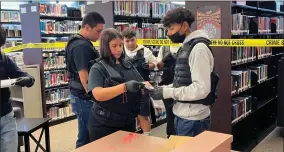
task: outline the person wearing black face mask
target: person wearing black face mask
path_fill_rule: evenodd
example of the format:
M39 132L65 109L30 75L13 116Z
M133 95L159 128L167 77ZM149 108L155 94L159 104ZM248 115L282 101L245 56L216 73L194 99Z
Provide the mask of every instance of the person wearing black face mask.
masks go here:
M190 10L183 8L177 8L168 12L162 21L165 27L168 29L167 34L170 40L175 43L182 43L181 47L178 51L175 60L175 66L173 83L171 84L156 88L149 94L154 100L169 99L173 99L174 101L173 112L175 116L175 127L176 135L181 136L195 136L208 129L210 125L210 107L215 101L215 96L216 86L218 82L218 77L214 71L214 58L209 45L210 41L208 36L205 32L200 30L192 31L190 27L195 20L194 16Z

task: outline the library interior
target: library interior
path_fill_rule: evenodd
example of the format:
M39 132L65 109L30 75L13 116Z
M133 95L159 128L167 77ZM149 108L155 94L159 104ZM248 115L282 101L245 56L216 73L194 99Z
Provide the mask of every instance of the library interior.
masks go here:
M74 1L57 0L49 1L1 1L0 41L1 45L0 68L0 105L1 121L0 126L1 152L28 152L32 151L55 152L86 152L93 151L140 152L144 151L155 152L284 152L284 89L284 45L284 1L277 0L265 1L249 1L245 0L227 1L187 1L183 0L149 1L120 0ZM85 98L79 96L74 83L80 84ZM97 52L98 57L93 59L86 54ZM136 72L145 82L134 79ZM85 64L90 64L89 59L95 61L91 66ZM125 72L131 72L129 79ZM164 82L172 76L171 82ZM149 113L143 115L143 109ZM8 111L10 103L13 107ZM119 74L117 78L112 74ZM99 25L103 25L99 31Z

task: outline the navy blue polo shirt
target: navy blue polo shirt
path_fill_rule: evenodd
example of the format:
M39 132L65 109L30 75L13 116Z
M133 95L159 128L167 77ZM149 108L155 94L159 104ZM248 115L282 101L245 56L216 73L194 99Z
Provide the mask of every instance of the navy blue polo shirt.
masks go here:
M11 58L6 55L2 55L3 59L2 64L0 64L0 66L3 66L0 69L0 78L1 80L10 79L8 78L13 79L21 77L31 77L30 75L25 72L24 72L15 64ZM10 92L8 88L4 89L2 88L0 93L1 111L1 116L5 116L6 115L12 111L12 105L10 99L9 101L10 96ZM4 70L6 71L1 71Z

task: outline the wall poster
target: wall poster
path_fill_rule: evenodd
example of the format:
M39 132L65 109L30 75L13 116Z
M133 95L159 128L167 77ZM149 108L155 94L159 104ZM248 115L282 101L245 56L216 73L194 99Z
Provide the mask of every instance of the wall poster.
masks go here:
M220 6L215 6L204 6L197 8L197 30L205 30L208 34L210 39L220 39L221 37L221 10Z

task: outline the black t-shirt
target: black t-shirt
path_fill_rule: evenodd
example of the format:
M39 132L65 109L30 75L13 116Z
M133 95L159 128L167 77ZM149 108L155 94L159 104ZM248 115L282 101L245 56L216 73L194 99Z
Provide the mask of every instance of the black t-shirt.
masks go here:
M76 39L69 44L68 49L68 61L72 68L78 72L75 73L71 71L73 70L69 69L69 72L75 75L75 80L76 78L79 83L80 81L80 79L78 73L81 70L88 70L90 65L90 61L91 61L97 58L96 53L95 53L93 48L92 48L87 40L80 39ZM80 90L72 88L70 88L71 95L72 94L82 99L86 98L86 94L85 90ZM70 76L69 79L71 79Z

